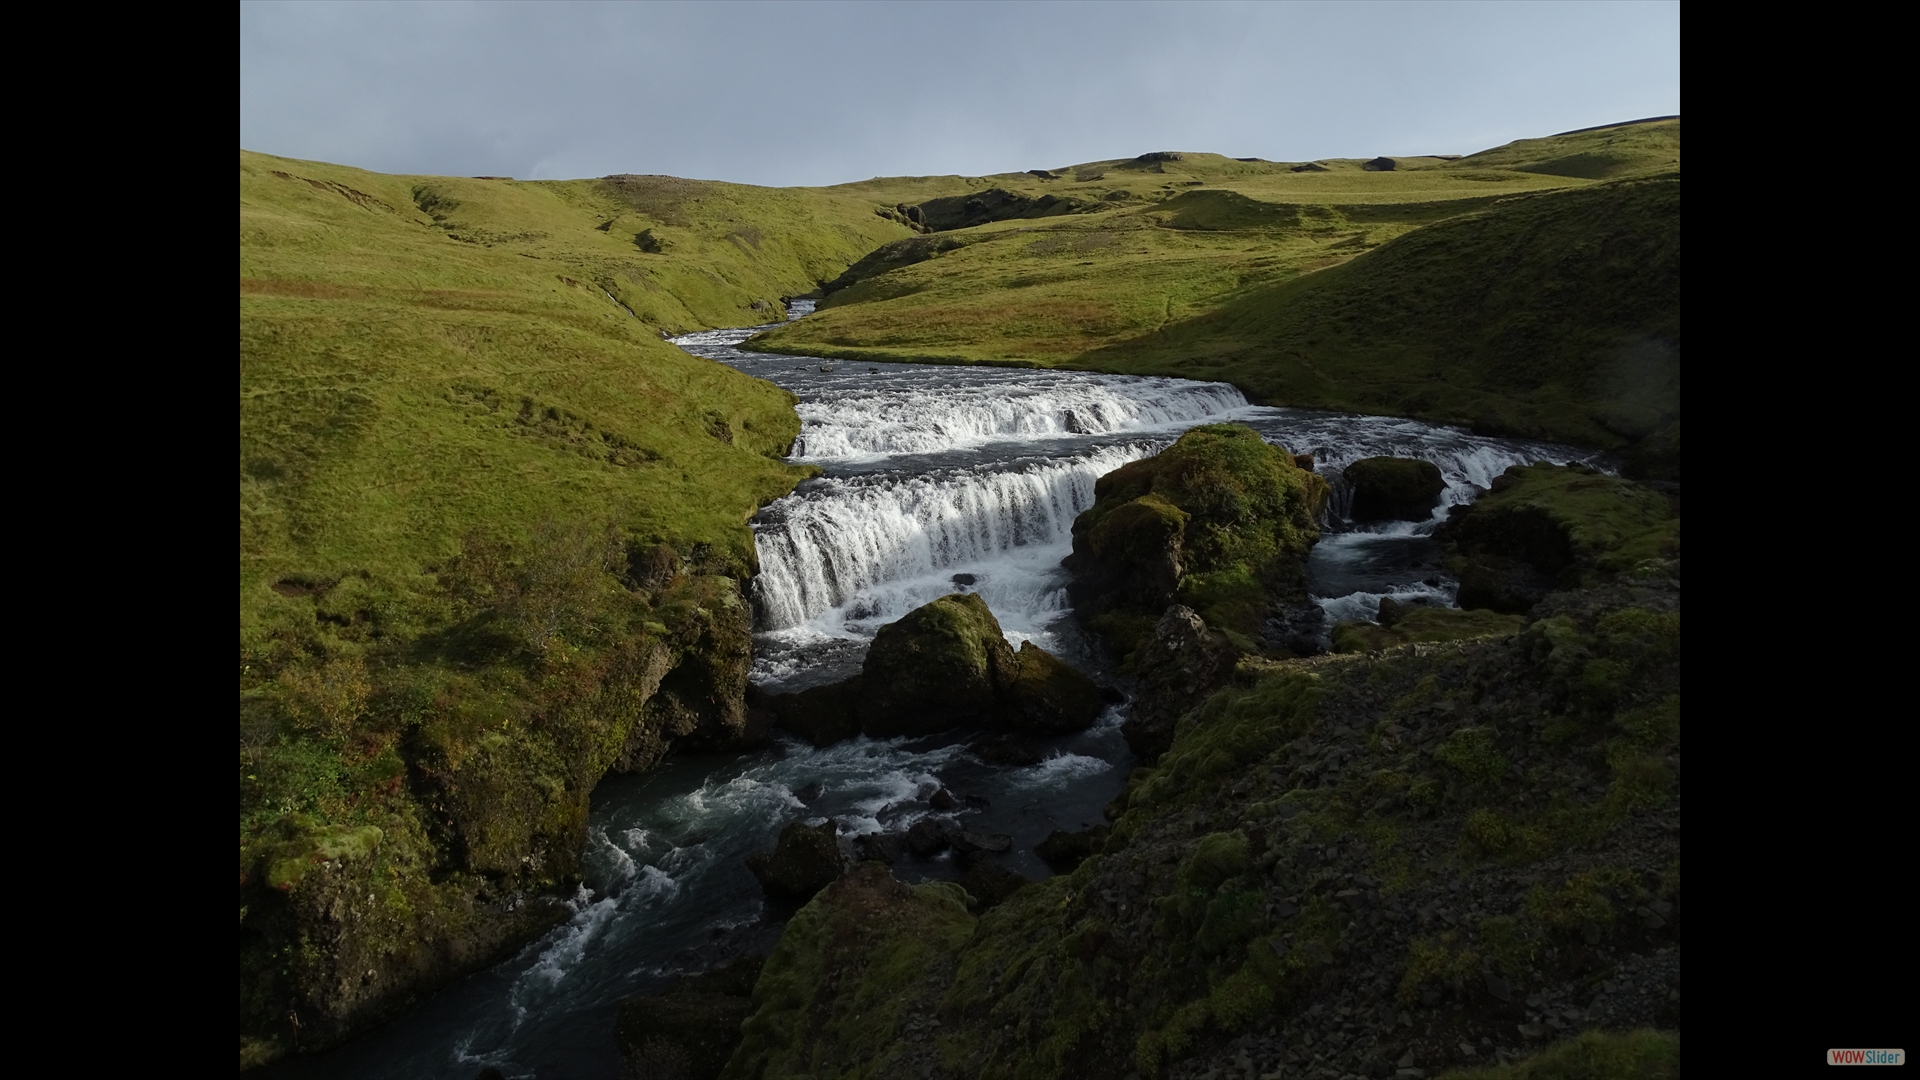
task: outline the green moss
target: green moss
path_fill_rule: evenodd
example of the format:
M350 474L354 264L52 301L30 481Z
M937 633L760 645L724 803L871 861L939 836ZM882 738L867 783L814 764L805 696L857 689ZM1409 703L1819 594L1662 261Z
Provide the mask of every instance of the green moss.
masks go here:
M524 918L486 915L508 893L563 888L576 871L591 787L611 768L646 768L680 738L720 745L741 730L749 629L739 586L755 569L748 516L813 471L779 461L799 429L791 394L662 342L662 332L776 319L781 296L805 292L878 244L911 233L860 197L645 178L536 184L381 174L242 152L240 159L240 842L243 1030L267 1043L287 1038L289 1002L301 1018L301 1045L314 1049L493 954L503 935L539 929ZM384 837L370 853L321 860L372 876L388 917L328 930L332 898L302 866L292 834L374 836ZM347 954L369 959L348 981L332 969Z
M1526 1060L1498 1067L1443 1072L1443 1080L1676 1080L1680 1075L1680 1040L1677 1033L1643 1030L1617 1033L1590 1031L1549 1047Z
M1318 540L1318 515L1328 494L1324 479L1295 465L1292 457L1240 424L1193 427L1161 454L1126 465L1096 481L1095 504L1074 522L1074 552L1066 562L1074 577L1070 590L1096 630L1107 627L1117 632L1108 645L1129 653L1166 606L1176 600L1194 607L1210 624L1249 642L1262 635L1273 600L1293 595L1302 587L1307 550Z
M1391 648L1404 644L1441 642L1508 635L1519 631L1525 622L1521 616L1503 614L1485 609L1465 610L1454 608L1419 606L1406 613L1391 628L1364 622L1340 622L1331 633L1335 653L1358 653Z
M1672 693L1658 703L1622 713L1615 717L1615 725L1637 745L1648 748L1656 748L1678 740L1680 735L1680 696Z
M1466 514L1448 524L1444 537L1456 560L1468 560L1462 571L1465 576L1475 558L1514 558L1529 564L1569 587L1623 573L1651 560L1668 560L1680 557L1680 521L1667 497L1628 479L1604 476L1584 467L1541 464L1509 468ZM1634 619L1626 617L1620 632L1632 634L1659 632L1629 625ZM1463 590L1472 583L1463 575Z
M826 1075L871 1078L896 1076L907 1009L920 1001L921 986L931 973L951 968L955 954L975 929L964 891L950 882L909 887L895 881L881 864L865 863L854 873L822 891L790 920L753 989L752 1012L742 1027L742 1038L722 1077Z
M1557 886L1536 885L1530 890L1527 900L1527 913L1544 926L1563 932L1577 931L1590 922L1604 926L1611 923L1618 914L1610 894L1638 884L1630 871L1617 867L1602 867L1576 873Z
M1402 1004L1411 1005L1418 1001L1423 990L1430 989L1450 990L1456 993L1464 993L1472 980L1479 975L1481 958L1477 951L1467 946L1461 935L1454 931L1448 931L1436 937L1418 938L1411 943L1405 968L1397 990L1398 997Z
M1486 727L1470 726L1457 729L1434 753L1435 759L1451 769L1470 785L1480 788L1489 788L1501 783L1510 768L1510 762L1499 749L1492 731Z
M1526 922L1513 916L1492 916L1479 921L1479 950L1497 970L1511 977L1520 977L1530 971L1541 948L1537 931Z
M1235 567L1209 574L1188 574L1181 578L1176 595L1177 601L1195 609L1211 627L1245 637L1262 633L1271 603L1267 592L1245 566Z
M1073 208L1069 215L988 224L899 243L927 254L891 257L819 315L763 336L764 347L778 351L968 363L1014 358L1034 364L1230 380L1259 401L1482 423L1488 429L1604 445L1635 443L1667 431L1677 452L1641 456L1677 463L1679 312L1679 120L1523 141L1452 162L1407 160L1393 172L1365 172L1358 162L1325 162L1323 171L1293 173L1283 165L1188 154L1154 172L1092 162L1050 179L1024 176L882 179L840 189L913 206L1000 190Z
M1244 768L1313 727L1319 695L1318 678L1311 674L1281 673L1268 676L1249 689L1233 689L1217 694L1178 723L1174 745L1147 778L1129 788L1128 811L1161 808L1195 797L1211 779Z

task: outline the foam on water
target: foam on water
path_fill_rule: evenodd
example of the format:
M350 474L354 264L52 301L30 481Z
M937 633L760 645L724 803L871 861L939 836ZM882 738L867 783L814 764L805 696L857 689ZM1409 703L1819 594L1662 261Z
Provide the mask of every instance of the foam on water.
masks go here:
M761 569L753 585L758 625L769 632L800 627L828 636L864 633L956 588L955 574L971 574L976 580L962 583L981 593L998 616L1029 636L1065 609L1057 565L1071 549L1072 522L1093 503L1093 484L1102 474L1154 451L1154 443L1139 442L1085 451L1064 459L1021 462L1015 467L951 469L932 475L877 474L824 479L771 505L756 523L755 537Z
M942 453L999 442L1165 430L1221 418L1248 403L1231 385L1159 378L1132 378L1049 372L981 373L966 381L933 387L850 386L831 397L801 403L797 408L803 427L794 451L795 459L818 462L867 459L904 454Z

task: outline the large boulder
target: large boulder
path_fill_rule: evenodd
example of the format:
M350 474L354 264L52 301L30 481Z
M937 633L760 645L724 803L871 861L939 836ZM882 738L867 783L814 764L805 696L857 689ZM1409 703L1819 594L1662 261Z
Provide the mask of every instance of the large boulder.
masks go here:
M1093 680L1028 640L1014 656L1014 669L1000 684L1009 714L1005 719L1012 727L1039 733L1061 733L1085 730L1103 709L1105 695Z
M1351 517L1357 521L1402 520L1419 522L1429 519L1447 485L1437 466L1425 460L1388 457L1371 457L1352 463L1342 473L1352 488Z
M1016 653L1008 644L995 617L978 594L961 593L939 598L879 630L865 660L857 694L861 729L870 736L925 735L973 723L1015 733L1052 734L1083 730L1093 724L1105 702L1100 688L1089 678L1029 641Z
M860 708L863 730L874 736L926 735L970 723L992 723L1003 714L1001 684L1014 682L1019 665L994 616L978 594L962 593L942 597L879 629L864 661Z
M817 826L794 821L782 831L774 852L755 852L746 859L747 866L770 897L788 903L803 903L840 876L844 866L837 839L837 825L830 820Z
M842 682L760 699L781 725L821 747L863 732L873 737L921 736L970 725L984 726L1007 738L1061 734L1091 727L1111 693L1030 641L1013 651L992 612L977 594L956 593L934 601L881 628L867 654L861 674Z
M1516 614L1527 612L1550 591L1596 585L1646 562L1678 559L1680 551L1680 519L1669 498L1651 487L1580 465L1538 465L1510 467L1473 505L1455 508L1438 534L1446 547L1448 565L1460 578L1458 602L1462 608L1483 608Z
M1222 424L1192 428L1167 450L1109 473L1095 483L1095 504L1073 524L1074 550L1064 563L1072 575L1069 589L1077 612L1115 651L1127 655L1140 645L1168 605L1178 601L1196 609L1209 624L1238 637L1241 648L1254 649L1274 602L1303 592L1307 553L1319 535L1318 520L1329 493L1325 481L1243 425Z

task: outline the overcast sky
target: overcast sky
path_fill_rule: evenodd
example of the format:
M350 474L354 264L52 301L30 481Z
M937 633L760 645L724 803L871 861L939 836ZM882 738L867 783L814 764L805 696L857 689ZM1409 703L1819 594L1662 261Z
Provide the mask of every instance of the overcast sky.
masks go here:
M240 147L386 172L555 178L651 172L770 185L833 184L881 175L986 174L1183 149L1282 160L1472 152L1519 138L1679 111L1679 3L1651 0L1461 3L956 2L756 3L273 3L240 5Z

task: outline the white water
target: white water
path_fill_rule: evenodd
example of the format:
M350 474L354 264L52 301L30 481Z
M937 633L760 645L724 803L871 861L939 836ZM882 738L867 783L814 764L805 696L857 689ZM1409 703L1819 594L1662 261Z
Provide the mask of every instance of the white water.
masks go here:
M1222 417L1248 403L1231 385L1170 379L1132 379L1116 376L1014 373L998 378L977 378L964 385L870 391L854 385L831 399L803 402L796 408L804 427L793 454L797 459L817 462L865 460L892 455L942 453L1007 441L1057 438L1072 435L1108 435L1180 428Z
M1071 525L1093 502L1093 485L1100 475L1153 452L1155 444L1143 442L1082 452L1060 460L1029 461L1012 468L954 469L932 474L875 474L823 481L770 507L755 532L761 570L753 586L762 629L772 632L804 627L815 633L838 634L895 620L912 608L954 590L953 574L970 572L988 605L1028 630L1063 610L1055 567L1071 549Z

